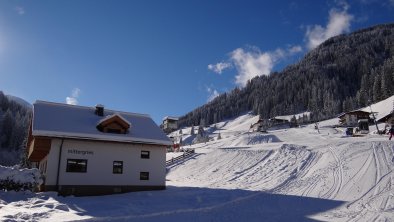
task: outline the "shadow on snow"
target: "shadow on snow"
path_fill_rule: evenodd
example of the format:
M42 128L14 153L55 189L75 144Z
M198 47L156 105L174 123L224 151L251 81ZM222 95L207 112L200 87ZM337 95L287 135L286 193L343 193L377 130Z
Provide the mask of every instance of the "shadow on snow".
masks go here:
M90 216L94 218L87 220L110 221L227 221L315 221L307 216L328 211L339 206L345 202L339 201L297 196L274 194L257 191L217 189L190 187L175 187L169 186L165 191L151 191L130 193L113 195L88 197L63 197L57 196L52 193L42 193L37 195L44 199L53 198L62 204L75 211L81 216Z

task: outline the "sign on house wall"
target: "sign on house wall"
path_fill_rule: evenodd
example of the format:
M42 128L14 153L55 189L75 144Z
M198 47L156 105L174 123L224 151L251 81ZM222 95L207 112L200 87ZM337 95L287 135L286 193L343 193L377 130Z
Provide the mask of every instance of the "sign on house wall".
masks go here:
M92 151L81 150L73 149L69 149L67 153L70 154L85 155L94 155L94 152Z

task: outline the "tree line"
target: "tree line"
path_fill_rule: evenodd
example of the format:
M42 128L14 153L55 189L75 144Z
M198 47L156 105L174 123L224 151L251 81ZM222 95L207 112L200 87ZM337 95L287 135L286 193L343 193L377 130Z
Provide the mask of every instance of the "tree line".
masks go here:
M0 90L0 165L8 165L17 164L25 155L25 149L30 121L31 117L31 109L18 103L10 99Z

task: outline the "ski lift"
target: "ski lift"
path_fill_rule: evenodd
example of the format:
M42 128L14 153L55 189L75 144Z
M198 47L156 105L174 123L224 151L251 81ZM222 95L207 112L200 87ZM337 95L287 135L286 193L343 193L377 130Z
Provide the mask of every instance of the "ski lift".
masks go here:
M362 119L358 120L358 133L363 134L368 134L369 132L369 126L368 119Z

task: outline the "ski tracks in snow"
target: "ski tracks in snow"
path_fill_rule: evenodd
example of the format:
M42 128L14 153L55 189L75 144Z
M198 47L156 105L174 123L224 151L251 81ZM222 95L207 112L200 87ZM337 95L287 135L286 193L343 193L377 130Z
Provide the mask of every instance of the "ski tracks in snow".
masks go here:
M333 157L335 161L335 164L332 171L333 181L332 187L323 195L322 196L323 198L332 199L336 198L336 197L341 190L344 179L343 178L344 171L343 167L343 162L339 156L334 149L333 149L330 145L329 150Z
M342 182L339 182L340 168L338 169L338 173L334 173L336 186L333 186L327 194L332 194L325 197L332 198L335 196L340 199L352 199L347 204L338 209L326 214L325 218L329 217L337 219L341 218L346 221L394 221L394 189L393 185L394 181L394 165L391 159L393 152L391 148L392 144L387 142L371 142L365 143L362 147L359 143L349 144L348 150L343 151L348 154L344 157L343 161L351 167L340 163L342 159L339 159L339 165L342 165L342 170L348 169L342 174ZM330 148L330 152L334 155L333 148ZM365 154L359 156L360 152ZM338 155L334 158L337 160ZM343 175L349 176L344 178ZM343 184L342 189L340 185ZM356 151L353 149L359 149ZM348 170L353 169L354 171Z
M389 144L385 146L383 143L372 143L373 160L375 169L375 184L365 193L359 198L347 205L347 207L352 213L348 221L357 221L361 220L374 221L382 221L393 220L394 216L394 189L393 185L394 181L393 164L390 160L393 153Z

